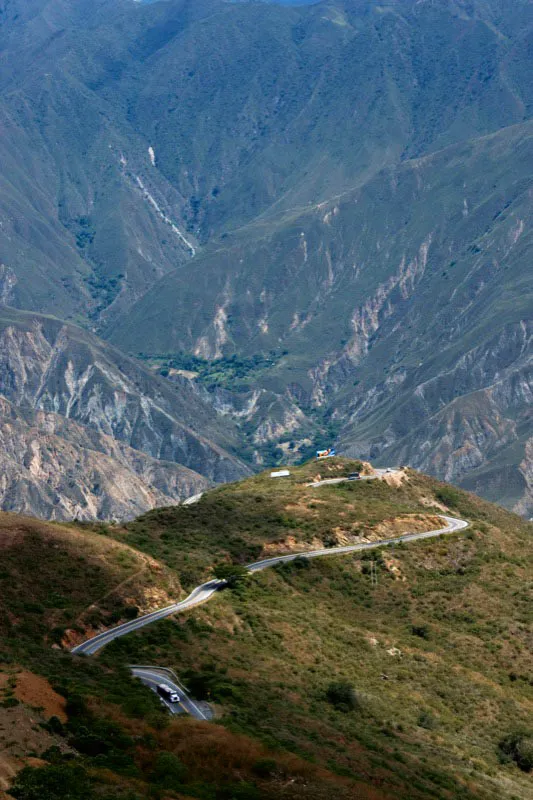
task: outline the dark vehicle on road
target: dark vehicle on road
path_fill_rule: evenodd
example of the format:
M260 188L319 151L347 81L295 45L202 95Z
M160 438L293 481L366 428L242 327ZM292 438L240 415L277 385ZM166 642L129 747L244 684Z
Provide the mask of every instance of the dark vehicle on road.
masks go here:
M166 700L171 703L176 703L180 702L180 697L172 688L165 684L159 684L157 687L157 693Z
M348 480L351 481L360 479L360 473L358 472L353 472L348 475Z

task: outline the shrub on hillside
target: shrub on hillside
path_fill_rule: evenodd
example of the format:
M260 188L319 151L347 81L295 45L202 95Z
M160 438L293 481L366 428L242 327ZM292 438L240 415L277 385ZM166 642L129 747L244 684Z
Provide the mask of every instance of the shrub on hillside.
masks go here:
M10 791L10 795L18 800L90 800L94 797L86 771L82 766L72 763L66 763L37 768L26 767L18 774L14 784Z
M461 497L460 492L450 486L444 486L437 490L435 494L436 498L447 506L450 507L456 507L460 503Z
M334 706L336 710L347 712L360 708L360 704L354 689L350 683L343 681L330 683L326 691L326 699Z
M163 751L158 754L156 760L154 769L150 775L151 781L165 789L179 791L186 777L186 768L177 756L170 752Z
M434 730L437 726L437 721L433 715L428 711L423 710L419 715L417 722L418 726L427 730Z
M229 698L239 698L239 690L226 676L223 671L219 671L214 667L206 666L202 671L194 673L187 673L187 685L189 690L194 697L200 700L208 700L223 701Z
M216 578L220 580L225 580L230 588L236 587L237 585L242 584L249 574L245 567L235 564L218 564L213 570Z
M417 636L424 639L429 639L430 635L430 628L426 625L411 625L411 631L412 635Z
M310 559L304 555L298 555L297 557L289 561L283 562L281 566L284 570L291 571L299 571L303 569L309 569L310 565Z
M278 766L275 760L267 758L257 760L253 766L253 772L260 778L264 779L273 778L279 770Z
M533 735L529 732L518 731L510 734L500 741L499 746L500 759L504 763L514 761L520 769L527 773L533 771Z

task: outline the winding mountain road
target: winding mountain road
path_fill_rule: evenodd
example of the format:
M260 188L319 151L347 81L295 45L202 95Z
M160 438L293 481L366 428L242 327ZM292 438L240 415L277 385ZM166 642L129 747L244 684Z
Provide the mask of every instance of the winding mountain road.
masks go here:
M186 599L150 613L136 619L103 632L73 648L71 652L77 654L92 655L113 640L133 631L178 612L183 611L198 605L206 601L217 591L226 586L226 581L214 579L195 588Z
M159 620L202 604L227 585L225 580L213 579L195 588L186 599L145 615L103 632L73 648L72 653L91 656L113 640ZM246 569L251 573L300 558L313 558L334 555L339 555L407 542L426 539L454 533L463 530L470 525L467 521L444 515L439 515L445 522L445 527L425 532L409 533L390 539L322 549L266 558L248 565ZM213 718L213 713L208 703L200 703L192 699L173 671L165 667L130 665L132 674L155 692L160 681L166 683L180 696L180 702L174 705L161 697L162 701L172 714L187 713L199 720L208 720ZM340 482L339 479L316 482L314 486ZM201 493L189 499L189 505L198 502L203 494Z
M207 601L218 591L228 585L225 580L213 579L195 588L186 599L140 617L99 634L73 648L71 653L92 655L113 640L173 614L190 609ZM443 515L439 515L447 523L444 527L426 532L408 533L394 538L345 546L326 548L272 557L249 564L246 568L251 574L273 566L303 557L312 558L351 553L386 546L436 537L457 532L468 527L467 521Z
M167 708L171 714L186 713L200 720L207 721L213 719L213 712L208 703L193 700L173 670L164 667L130 665L131 673L156 693L158 684L163 683L170 687L180 698L179 703L172 703L165 698L158 695L160 700Z

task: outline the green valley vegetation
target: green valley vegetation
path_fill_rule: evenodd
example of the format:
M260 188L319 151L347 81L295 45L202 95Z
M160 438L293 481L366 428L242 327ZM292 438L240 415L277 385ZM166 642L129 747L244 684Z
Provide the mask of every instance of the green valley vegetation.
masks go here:
M254 383L263 372L273 367L280 358L287 355L288 351L284 350L279 353L272 351L268 354L241 358L234 354L225 358L208 360L184 353L172 355L147 355L143 353L138 354L139 358L146 361L164 377L168 377L177 374L191 375L208 388L220 387L226 389L246 391L253 387Z

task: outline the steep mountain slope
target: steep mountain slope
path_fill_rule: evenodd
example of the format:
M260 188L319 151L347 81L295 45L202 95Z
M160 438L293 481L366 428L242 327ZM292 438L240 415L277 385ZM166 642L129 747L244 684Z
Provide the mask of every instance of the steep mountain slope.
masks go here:
M196 250L196 243L269 211L304 206L362 183L386 165L523 120L531 114L531 88L525 64L532 23L529 3L515 3L511 10L497 0L442 5L401 0L385 7L370 0L362 3L343 0L296 8L269 4L176 0L170 3L132 4L129 0L71 3L6 1L0 38L0 111L2 122L2 203L3 289L12 304L77 319L87 316L103 327L146 291L152 282L177 264L186 263Z
M125 445L113 438L53 413L17 409L0 396L0 442L1 454L0 503L4 510L33 514L45 519L126 519L159 505L171 505L208 487L211 483L198 473L174 463L158 460Z
M154 353L191 351L213 359L233 350L247 354L273 350L273 366L254 377L255 386L281 393L285 402L296 402L302 415L292 415L294 424L271 438L282 443L301 438L309 430L308 413L319 408L335 421L341 446L353 454L415 464L455 482L472 481L469 485L527 513L533 501L525 449L530 438L531 366L531 233L530 229L533 147L531 122L385 170L366 186L276 225L255 224L237 233L231 243L200 256L201 278L191 286L180 269L172 273L140 301L127 322L118 325L112 336L123 348ZM178 325L187 308L199 309L183 326ZM477 480L470 472L481 468Z
M91 327L128 352L173 368L191 354L212 363L236 353L239 358L270 358L273 366L254 371L242 387L218 385L212 394L175 376L173 394L184 393L203 409L210 400L233 446L237 422L243 456L255 459L296 458L334 437L347 452L408 462L483 492L528 515L532 509L527 321L531 316L529 279L532 85L529 68L533 13L527 0L455 0L448 2L336 0L301 6L216 0L173 0L169 2L4 0L0 36L0 160L0 299L17 307L51 313ZM154 457L199 467L169 447L115 431L122 441ZM199 471L213 478L216 467Z
M41 796L61 800L69 789L73 800L148 798L158 792L166 798L323 799L396 800L530 798L531 660L530 634L531 524L484 501L410 470L377 480L308 487L320 467L322 477L342 476L362 465L344 459L294 468L287 480L272 480L267 473L208 492L197 505L156 510L124 526L52 526L11 515L0 516L2 628L0 686L0 728L13 730L0 744L1 764L10 758L13 797L24 800ZM471 520L471 528L453 535L370 552L295 562L257 574L177 619L161 621L108 645L95 660L74 656L62 649L94 631L179 596L216 565L240 564L258 556L309 549L319 543L386 538L403 530L435 525L435 514L445 512ZM217 722L204 723L177 717L166 721L153 694L127 676L127 662L174 666L196 696L208 698L218 712ZM43 741L17 736L29 719L49 736ZM38 705L35 687L51 685ZM43 569L33 575L33 564L44 552ZM31 766L15 777L27 759Z
M525 58L532 21L530 6L520 3L508 10L498 2L436 4L405 1L390 3L340 1L293 9L247 3L238 5L215 3L201 25L179 28L179 36L165 36L164 45L151 55L150 74L132 106L136 123L154 143L162 172L188 197L194 196L192 220L204 237L222 225L232 227L269 209L291 208L320 200L365 180L384 165L523 120L530 113L531 85L519 66Z
M0 315L0 384L3 396L0 428L2 439L2 502L5 509L31 512L58 518L130 517L159 503L178 500L204 489L210 481L232 480L248 472L243 463L222 448L236 446L229 425L222 429L211 413L186 386L182 390L174 389L89 333L50 318L5 308Z
M69 318L97 321L102 316L124 310L164 272L190 258L195 246L181 234L180 207L182 199L153 166L148 143L127 123L126 99L102 97L98 90L113 82L131 57L128 52L130 34L142 36L142 16L131 3L5 3L0 36L0 116L3 132L1 146L2 285L4 298L17 306Z

